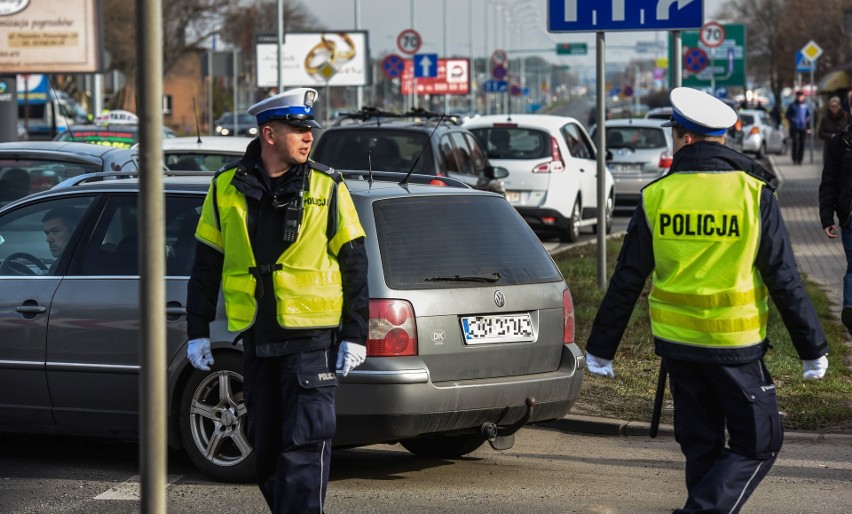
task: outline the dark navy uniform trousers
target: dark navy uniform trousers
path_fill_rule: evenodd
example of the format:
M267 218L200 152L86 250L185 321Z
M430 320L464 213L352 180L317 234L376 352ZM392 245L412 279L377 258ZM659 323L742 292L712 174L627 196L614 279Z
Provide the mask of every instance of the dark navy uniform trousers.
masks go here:
M335 411L335 395L338 384L328 350L318 350L277 357L258 357L251 351L244 351L245 397L248 413L248 437L257 458L257 482L272 512L276 514L289 513L322 513L328 483L333 436L336 428Z
M782 445L783 433L774 384L762 359L748 363L731 365L711 364L665 359L674 405L674 421L675 437L686 459L686 484L689 496L684 507L673 512L737 513L771 468ZM726 448L725 441L726 427L730 439Z

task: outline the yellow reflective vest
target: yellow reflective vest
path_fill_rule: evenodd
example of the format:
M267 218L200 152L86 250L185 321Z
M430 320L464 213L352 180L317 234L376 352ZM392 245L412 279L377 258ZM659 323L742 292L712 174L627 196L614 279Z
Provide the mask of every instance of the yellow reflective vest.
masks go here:
M727 172L677 172L647 186L643 191L643 203L652 236L655 263L649 305L653 335L658 339L705 348L742 348L760 344L765 339L768 308L766 288L760 274L754 267L760 236L760 197L764 182L741 171Z
M303 200L304 205L298 237L277 259L273 277L277 321L283 328L329 328L339 326L343 301L341 276L336 256L343 244L365 235L348 190L343 182L322 171L312 169ZM224 253L222 285L229 330L237 332L247 330L254 322L257 311L255 292L257 279L250 269L258 266L251 246L247 225L247 205L245 196L231 184L237 169L233 168L217 174L212 182L203 206L196 234L198 240ZM328 239L329 209L336 194L337 227L331 240Z

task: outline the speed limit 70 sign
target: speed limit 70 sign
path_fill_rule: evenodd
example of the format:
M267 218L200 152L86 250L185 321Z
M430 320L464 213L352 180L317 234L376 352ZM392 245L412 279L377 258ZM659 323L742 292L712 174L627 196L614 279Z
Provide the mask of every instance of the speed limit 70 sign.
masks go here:
M713 48L722 45L725 40L725 30L723 26L717 22L709 22L704 24L700 30L700 40L706 47Z
M422 39L419 33L413 29L406 29L399 33L397 40L397 44L400 51L406 54L413 55L422 47Z

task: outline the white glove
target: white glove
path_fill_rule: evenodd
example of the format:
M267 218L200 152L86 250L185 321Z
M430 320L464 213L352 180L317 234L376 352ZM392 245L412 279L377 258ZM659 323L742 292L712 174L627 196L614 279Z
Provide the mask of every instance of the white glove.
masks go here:
M614 378L614 372L612 366L612 360L609 360L597 357L587 352L586 355L587 370L591 373L603 376L610 378Z
M828 362L827 355L826 355L814 360L803 360L803 378L811 380L819 379L823 378L828 368Z
M214 365L214 360L212 356L210 342L210 338L198 338L188 341L187 357L194 368L206 371L210 370L209 365Z
M342 371L343 376L347 376L350 371L364 362L366 358L366 346L350 342L342 341L339 346L336 368Z

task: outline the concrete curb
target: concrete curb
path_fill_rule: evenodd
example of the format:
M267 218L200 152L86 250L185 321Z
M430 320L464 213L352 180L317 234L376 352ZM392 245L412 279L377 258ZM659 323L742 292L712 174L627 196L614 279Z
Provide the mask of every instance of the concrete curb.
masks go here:
M568 433L634 437L644 437L649 438L650 422L639 422L579 415L568 415L559 419L536 423L533 425L557 430ZM807 441L815 443L848 444L852 446L852 434L838 433L824 433L791 431L784 434L785 440L796 441ZM672 425L666 424L661 424L658 429L657 438L674 438L674 430Z

